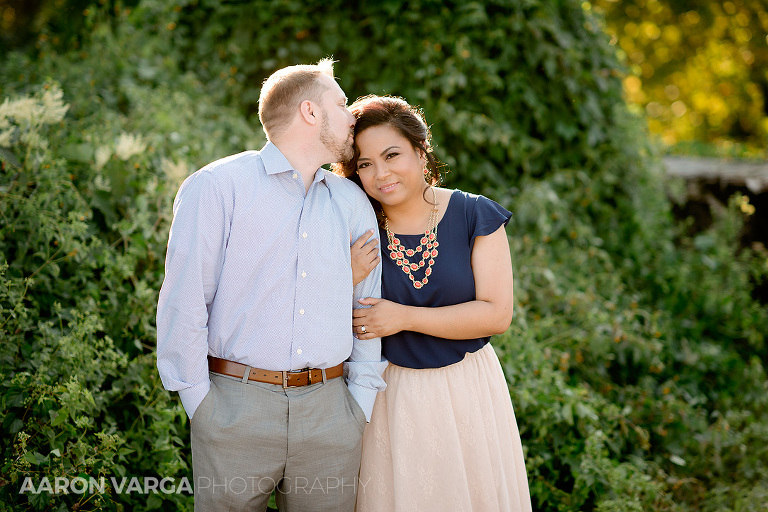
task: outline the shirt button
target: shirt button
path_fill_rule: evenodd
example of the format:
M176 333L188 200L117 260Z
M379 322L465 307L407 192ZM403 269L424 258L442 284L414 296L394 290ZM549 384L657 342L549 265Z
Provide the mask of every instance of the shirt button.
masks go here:
M297 349L296 353L300 355L301 353L302 355L302 349L300 348L298 349Z
M302 315L306 312L305 311L304 309L300 309L299 313Z
M305 231L302 235L303 238L307 238L308 235Z
M297 179L298 175L297 173L293 173L292 177L294 178L292 179Z
M307 274L306 272L302 272L302 278L304 278L308 275Z

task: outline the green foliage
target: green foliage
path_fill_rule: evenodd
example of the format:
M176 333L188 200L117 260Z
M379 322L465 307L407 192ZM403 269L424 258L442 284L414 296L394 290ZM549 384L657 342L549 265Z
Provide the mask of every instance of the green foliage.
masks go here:
M4 220L0 234L0 253L5 261L0 278L0 328L4 342L0 347L3 397L0 403L0 413L6 440L3 444L3 473L6 485L0 491L6 504L23 503L28 499L17 492L22 477L42 478L120 475L142 469L149 475L159 470L175 476L187 468L181 451L185 425L177 420L184 413L172 405L153 370L151 313L156 299L157 272L146 274L141 270L149 261L147 245L152 223L130 236L120 234L140 213L140 205L121 212L123 219L106 229L100 218L97 178L63 157L75 134L45 126L60 121L64 109L59 88L46 84L46 93L5 103L11 141L11 157L4 156L0 205ZM46 493L29 495L30 505L37 509L65 506L86 510L102 510L119 498L107 494L56 496ZM162 234L151 240L156 251L161 252ZM135 453L145 453L141 461L136 460Z
M766 255L734 254L741 212L737 200L712 229L692 240L668 238L642 248L627 248L618 259L581 211L588 206L581 191L595 186L593 178L579 172L561 171L545 181L521 183L511 241L516 278L516 309L512 329L495 343L508 357L506 367L520 424L532 428L523 434L529 454L531 476L539 487L533 495L542 497L541 510L579 510L608 507L612 500L597 486L575 504L576 490L584 491L579 467L597 452L588 451L586 441L598 430L606 437L602 447L613 467L599 461L588 463L606 471L598 482L605 486L617 473L627 472L640 510L697 510L716 499L719 504L744 501L744 510L760 510L760 502L752 499L768 488L765 441L768 404L765 361L768 320L764 307L750 297L751 283L766 273ZM554 479L560 489L575 489L567 493L542 492ZM560 450L567 450L572 462L565 472ZM647 195L654 189L638 191Z
M656 153L622 99L621 67L600 21L583 2L516 0L438 2L429 0L374 2L227 2L215 0L142 1L85 9L77 44L59 44L45 26L34 50L7 54L0 69L0 308L0 414L2 424L0 510L118 510L191 509L187 494L125 494L110 487L95 495L18 494L23 477L190 476L187 421L177 397L164 391L154 366L155 312L173 196L185 175L214 159L263 144L255 114L260 82L278 67L334 55L342 86L351 98L368 93L394 93L422 106L433 127L439 155L451 168L446 184L492 196L515 212L509 230L516 277L515 321L508 332L494 341L507 374L524 445L534 508L541 511L763 510L768 492L767 313L750 292L768 274L767 254L735 250L742 208L736 200L711 229L692 238L672 222Z
M23 478L64 477L190 477L187 421L178 400L163 389L155 368L155 312L173 196L182 179L201 164L258 142L258 138L239 116L204 99L199 82L177 70L170 60L144 61L141 52L152 52L152 46L131 38L129 23L114 29L107 22L94 19L89 49L65 59L55 54L37 56L34 67L27 55L12 54L3 67L3 88L10 95L0 107L1 176L0 185L0 261L3 265L0 280L0 368L2 395L0 417L3 425L1 501L27 509L76 508L80 510L186 508L191 500L185 493L142 495L118 493L110 485L104 494L17 494ZM146 79L155 65L173 83L161 84ZM45 80L55 75L62 87Z
M146 20L172 20L185 37L179 40L187 67L199 73L210 92L224 90L232 102L250 114L256 111L260 83L276 68L300 62L315 61L331 53L339 62L337 69L342 85L351 98L370 93L400 95L424 108L441 149L437 152L456 172L448 176L450 185L496 192L519 173L543 176L553 167L594 167L601 164L610 149L610 135L618 123L622 93L616 68L616 58L598 21L583 11L580 3L570 1L454 2L392 0L361 5L337 0L320 4L299 1L235 3L213 1L187 4L178 13L161 2L147 3Z

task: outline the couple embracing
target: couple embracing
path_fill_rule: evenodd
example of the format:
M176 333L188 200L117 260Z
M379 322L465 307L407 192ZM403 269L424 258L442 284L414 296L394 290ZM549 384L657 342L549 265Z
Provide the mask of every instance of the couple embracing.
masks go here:
M264 511L273 490L280 511L530 511L531 507L520 438L504 375L489 338L506 330L512 320L513 276L505 227L512 213L485 197L439 187L439 165L432 152L430 131L421 111L398 97L365 96L348 106L346 96L334 78L332 60L280 69L263 82L258 114L269 142L260 150L243 152L211 163L187 178L177 193L157 314L159 373L166 388L178 392L190 420L196 511ZM321 167L331 162L333 173Z

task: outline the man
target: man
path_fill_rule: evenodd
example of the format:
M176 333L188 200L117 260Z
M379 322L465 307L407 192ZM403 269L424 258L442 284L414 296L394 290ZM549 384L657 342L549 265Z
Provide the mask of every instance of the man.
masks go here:
M338 511L354 509L362 432L372 411L376 393L385 387L379 339L360 341L353 337L351 323L353 305L359 297L380 296L380 266L364 281L353 287L349 243L377 224L365 194L351 182L322 169L321 165L352 158L354 118L346 107L347 98L333 77L333 62L325 58L316 65L293 66L279 70L264 82L259 101L259 116L269 142L259 151L248 151L213 162L187 178L177 194L166 260L166 273L158 304L158 368L165 388L177 392L190 419L196 511L227 510L264 510L275 486L278 507L286 511Z

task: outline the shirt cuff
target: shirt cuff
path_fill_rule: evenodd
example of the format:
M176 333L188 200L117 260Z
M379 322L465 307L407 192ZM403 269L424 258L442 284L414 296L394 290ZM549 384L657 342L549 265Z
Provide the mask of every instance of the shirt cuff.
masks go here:
M190 420L192 419L194 413L207 394L210 389L210 380L207 379L206 381L198 385L183 389L178 391L182 404Z
M348 381L347 385L350 392L365 414L367 422L370 422L375 400L378 390L364 387Z

